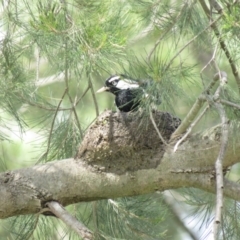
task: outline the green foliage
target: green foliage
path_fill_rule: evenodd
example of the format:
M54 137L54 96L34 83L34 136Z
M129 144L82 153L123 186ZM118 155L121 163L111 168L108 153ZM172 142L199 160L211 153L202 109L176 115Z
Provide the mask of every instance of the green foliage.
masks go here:
M162 209L159 205L162 201L152 196L141 196L143 197L129 198L124 198L116 200L109 199L105 201L101 201L94 203L93 213L96 218L94 223L96 228L97 239L112 239L113 237L116 239L157 239L163 239L166 237L166 233L164 227L162 227L166 212L166 210Z
M41 163L74 156L88 126L104 108L114 108L112 96L96 96L95 92L111 74L123 73L137 80L141 85L145 81L151 82L145 90L150 97L142 102L142 109L149 109L160 95L162 103L158 108L184 118L194 102L213 77L215 64L228 73L229 79L228 85L221 93L221 99L240 105L239 93L236 89L236 82L232 76L229 60L223 56L223 50L218 42L220 36L215 36L208 19L198 1L122 0L97 1L93 0L76 0L62 1L50 0L18 1L3 2L2 13L0 59L0 133L1 147L0 166L2 171L36 163ZM74 213L90 228L95 232L98 239L163 239L170 238L176 234L176 230L169 231L172 219L165 209L162 201L153 196L143 196L135 198L112 199L86 204L74 205ZM1 238L18 239L77 239L76 235L59 223L58 219L40 216L23 216L2 221ZM232 4L232 1L221 1L224 11L217 24L234 63L238 68L240 55L239 40L239 4ZM204 225L210 225L214 200L211 195L189 190L186 204L193 206L191 217L198 218ZM225 238L238 236L238 204L227 200L224 212L224 230ZM212 107L204 121L197 126L201 129L219 123L219 117L216 111ZM228 117L234 126L239 126L239 109L229 105L224 105ZM37 148L35 153L27 151L22 153L19 145L13 144L32 133L37 137L27 139L33 149ZM31 162L10 163L15 159L9 154L4 153L11 148L18 158L23 153ZM219 82L209 93L213 95ZM14 135L20 136L18 140L12 137Z
M229 7L227 13L226 15L225 13L224 20L225 20L223 26L223 31L226 33L230 33L232 37L239 37L239 31L240 27L239 23L240 17L240 8L238 4L236 4L234 5Z
M214 219L215 203L215 195L204 192L198 189L191 188L189 189L182 189L179 191L184 198L184 202L188 205L188 212L187 216L186 221L193 221L190 219L195 219L196 222L195 225L202 233L201 238L205 238L209 234L211 230L209 227L213 223ZM218 239L237 239L239 235L239 216L240 212L239 203L231 199L224 199L224 205L222 217L222 231Z

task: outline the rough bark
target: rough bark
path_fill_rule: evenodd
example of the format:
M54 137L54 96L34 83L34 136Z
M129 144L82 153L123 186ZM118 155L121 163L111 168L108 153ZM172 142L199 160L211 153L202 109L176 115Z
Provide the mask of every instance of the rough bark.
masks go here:
M90 201L94 200L127 196L133 196L167 189L185 187L194 187L215 193L215 177L214 164L218 154L221 130L219 126L200 134L195 134L191 136L179 147L177 152L173 152L174 142L167 146L162 143L148 117L142 114L132 113L124 115L106 110L88 130L75 158L60 160L40 165L7 172L0 174L0 218L5 218L16 215L25 214L35 214L45 207L45 203L52 200L57 201L63 205L67 205L83 201ZM179 123L179 119L172 117L169 113L154 112L153 116L164 139L168 140ZM223 165L224 169L239 161L240 151L240 143L236 142L235 149L229 144ZM225 195L240 201L240 189L239 185L226 180Z

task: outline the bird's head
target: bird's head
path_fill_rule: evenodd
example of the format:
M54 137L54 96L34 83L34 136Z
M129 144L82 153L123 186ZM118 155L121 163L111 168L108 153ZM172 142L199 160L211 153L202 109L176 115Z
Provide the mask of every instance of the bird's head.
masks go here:
M101 88L96 92L98 93L106 91L110 92L116 95L119 91L130 89L135 89L139 88L139 86L138 82L135 81L130 79L124 75L113 75L106 80L105 85L105 86Z

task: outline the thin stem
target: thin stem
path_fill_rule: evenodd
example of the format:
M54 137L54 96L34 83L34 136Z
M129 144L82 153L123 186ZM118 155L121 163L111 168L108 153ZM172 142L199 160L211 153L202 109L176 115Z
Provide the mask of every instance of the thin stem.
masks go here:
M217 185L216 192L217 190L216 197L216 208L214 225L213 230L214 239L217 239L219 228L221 222L221 218L223 205L223 187L224 189L223 180L223 168L222 164L225 154L228 142L228 119L227 119L225 111L221 103L219 103L215 102L214 105L218 112L221 119L222 126L221 129L221 141L220 150L217 159L215 163L216 175L216 187Z
M173 134L172 133L171 139L173 139L185 132L192 123L194 119L195 118L202 107L205 101L206 101L205 94L207 92L215 85L216 81L220 79L221 77L226 75L226 73L224 72L219 72L215 74L213 79L212 80L206 88L198 98L187 115L178 127Z
M40 81L39 80L39 76L40 62L40 50L38 46L38 44L35 49L36 64L36 82Z
M96 116L99 116L99 109L97 101L95 92L93 86L90 73L88 75L89 88L90 86L92 96L93 98L95 108L96 114Z
M58 109L59 109L62 102L66 94L68 89L66 88L59 102L54 115L53 118L50 129L50 133L48 139L47 150L41 155L37 161L36 165L37 164L38 164L40 160L44 157L48 158L47 157L48 153L50 149L51 140L54 126L57 114L58 114Z
M187 7L188 7L188 1L186 1L183 5L182 9L178 12L180 13L176 12L177 13L178 13L174 19L175 20L172 20L170 25L167 28L164 33L160 35L160 36L156 42L152 49L148 55L147 60L148 58L148 62L149 62L153 53L162 40L166 35L173 27L182 14L183 10Z
M27 101L25 102L31 106L42 109L48 111L55 111L57 110L57 106L50 107L44 106L46 105L39 104L32 102L28 99L21 95L20 94L21 99L25 101ZM70 108L58 108L58 111L68 111L72 109L73 108L68 107Z
M207 105L202 112L195 120L196 121L193 121L187 130L187 131L181 139L175 144L174 149L173 151L176 152L178 147L188 136L191 132L193 128L201 119L209 108L209 105Z
M170 192L171 191L166 191L162 194L161 194L163 198L163 204L165 204L168 210L173 218L173 219L182 230L187 233L192 240L196 240L198 239L193 232L192 232L190 227L185 225L187 224L185 223L183 218L181 217L182 209L178 208L180 207L176 205L176 200L175 202L174 196L170 197L170 194L166 194L166 192ZM173 192L172 190L171 193Z
M167 146L169 146L167 142L165 141L160 132L153 117L151 109L150 110L149 112L151 121L159 137L163 143Z
M220 150L217 159L215 163L216 175L216 187L217 185L216 192L217 190L216 199L216 209L214 225L213 230L214 239L218 239L217 238L222 217L223 199L223 190L224 186L223 181L223 161L226 151L228 142L229 126L227 117L223 106L220 102L215 100L214 105L218 112L221 119L222 126L221 129L221 141ZM215 94L215 99L219 100L220 94L221 91L223 87L227 82L227 76L225 73L220 79L220 85Z
M38 225L39 219L40 214L37 214L36 219L33 226L31 230L28 234L29 235L25 237L25 240L32 239L34 239L32 237L34 233L34 232L36 229Z
M65 78L64 78L67 90L67 94L72 107L72 111L73 111L76 122L81 136L82 139L83 137L83 133L80 122L78 118L77 112L76 109L76 105L75 105L73 100L69 92L69 83L68 85L69 78L69 74L68 57L68 38L66 38L65 47L66 45L65 50L66 50L65 61Z
M202 73L203 75L203 71L211 64L211 62L215 61L215 59L218 47L218 45L217 43L215 47L211 58L205 66L201 69L200 74L202 81L202 82L204 86L203 78Z
M217 240L219 235L219 230L222 218L223 198L223 190L224 186L223 175L223 160L226 152L228 141L229 126L224 107L223 106L220 102L220 94L222 90L222 89L227 82L227 74L223 71L220 76L220 83L213 97L207 96L209 103L213 105L217 110L221 119L221 141L219 153L217 158L215 162L216 180L216 199L215 218L212 231L213 239Z
M93 218L94 232L95 237L98 233L98 224L97 211L97 207L98 201L94 201L93 203L92 201L92 210Z
M46 203L46 205L52 213L60 219L68 226L74 230L83 240L90 240L94 239L93 236L92 232L82 223L78 221L75 217L70 214L64 209L62 205L55 201L51 201L51 202Z
M227 58L231 68L240 92L240 78L238 70L228 49L226 43L225 45L224 39L220 32L219 32L218 28L216 24L216 20L212 21L211 18L211 13L206 4L204 0L199 0L200 3L205 13L209 19L210 19L211 23L210 25L214 32L219 42L221 48L224 52ZM217 19L219 19L218 17Z
M232 107L236 107L234 108L240 109L240 105L239 105L235 103L233 103L229 101L221 99L220 102L220 103L231 106Z
M172 135L171 138L172 139L176 138L177 137L186 131L188 128L192 123L194 119L195 118L202 107L205 101L205 100L202 95L200 95L185 118L184 119L179 126Z
M212 24L214 24L219 20L220 20L222 16L220 16L211 23L195 36L184 45L172 58L169 62L165 69L166 72L168 69L176 58L177 58L182 51L194 41L202 34L212 26Z
M75 101L75 105L79 105L78 104L83 98L89 90L90 88L89 84L81 96Z

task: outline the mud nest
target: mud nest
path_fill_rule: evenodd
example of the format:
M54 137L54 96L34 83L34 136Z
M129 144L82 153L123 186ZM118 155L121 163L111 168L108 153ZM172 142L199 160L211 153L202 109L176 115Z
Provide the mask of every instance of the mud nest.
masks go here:
M122 174L128 171L134 171L142 169L156 168L160 163L166 147L159 137L157 132L153 125L152 121L149 116L139 112L131 113L124 113L108 111L104 111L98 118L88 129L77 154L76 159L80 159L95 171L110 172L118 174ZM153 111L152 115L157 126L164 140L167 142L172 134L181 122L179 118L173 116L167 112Z

